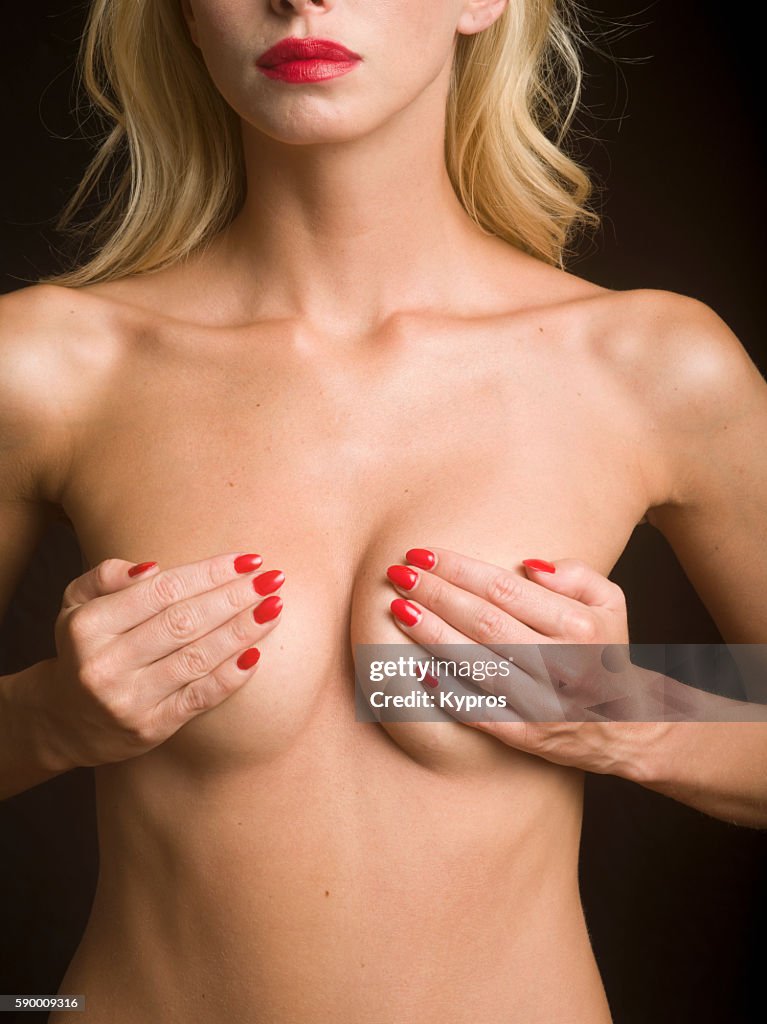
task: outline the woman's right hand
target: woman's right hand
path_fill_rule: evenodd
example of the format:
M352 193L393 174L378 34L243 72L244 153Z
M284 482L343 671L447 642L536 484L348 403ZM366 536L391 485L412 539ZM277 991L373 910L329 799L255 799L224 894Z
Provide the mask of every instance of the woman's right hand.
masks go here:
M135 563L109 557L67 585L55 626L57 657L45 703L50 728L49 741L69 766L92 766L125 760L156 747L194 717L220 704L253 675L259 655L253 646L278 624L282 601L275 593L285 579L281 571L259 572L261 556L225 554L162 571L155 563L138 576L128 576Z

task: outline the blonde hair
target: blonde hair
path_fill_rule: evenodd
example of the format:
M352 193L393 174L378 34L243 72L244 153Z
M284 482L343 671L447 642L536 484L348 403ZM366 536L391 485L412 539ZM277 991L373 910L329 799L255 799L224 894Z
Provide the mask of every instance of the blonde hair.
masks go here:
M91 111L103 119L99 146L80 183L60 215L55 228L90 240L94 252L80 266L38 280L74 287L163 268L185 258L224 228L238 212L245 195L245 170L238 117L219 94L188 31L178 0L92 0L79 54L79 80L86 90ZM455 192L470 217L484 230L549 263L563 268L569 242L578 227L599 225L599 216L586 204L593 188L589 176L562 148L580 99L582 72L579 53L578 6L573 0L511 0L501 16L483 32L457 38L446 111L445 161ZM74 216L105 181L110 191L98 212L81 225L74 224Z

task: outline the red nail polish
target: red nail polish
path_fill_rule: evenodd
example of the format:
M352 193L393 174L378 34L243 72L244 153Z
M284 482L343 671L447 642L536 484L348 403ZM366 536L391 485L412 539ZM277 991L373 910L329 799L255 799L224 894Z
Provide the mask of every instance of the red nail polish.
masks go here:
M234 566L237 573L245 573L259 568L263 561L262 557L258 554L249 553L238 556L234 561Z
M266 598L254 609L253 616L255 621L260 624L263 624L274 619L278 615L282 608L282 601L279 596L274 595Z
M237 665L239 668L244 670L253 667L258 661L260 657L260 651L256 648L250 648L243 652L239 657L237 661Z
M133 566L128 570L128 576L134 577L150 569L158 564L156 561L148 561L146 562L140 563Z
M555 573L555 566L551 563L545 560L532 558L534 559L526 559L521 563L534 570L551 573Z
M436 564L437 559L435 554L431 550L420 548L413 548L406 551L406 560L420 568L426 570L432 569Z
M439 686L439 681L437 677L427 671L424 676L424 682L428 687L434 688Z
M405 566L397 565L392 565L387 568L387 577L398 586L406 590L412 590L418 579L418 575L416 571Z
M411 626L419 622L422 614L420 609L405 599L398 598L391 601L390 608L395 617L404 625Z
M279 570L272 570L261 574L253 579L253 587L256 592L263 596L272 593L280 588L284 582L285 578L285 574Z

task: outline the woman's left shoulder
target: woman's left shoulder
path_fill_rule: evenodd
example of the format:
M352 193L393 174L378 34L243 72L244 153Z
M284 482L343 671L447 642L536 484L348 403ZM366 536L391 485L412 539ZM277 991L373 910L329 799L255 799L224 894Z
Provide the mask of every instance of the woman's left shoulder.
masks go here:
M606 290L594 298L595 313L591 325L598 327L593 336L600 338L604 348L618 367L629 373L634 383L655 396L663 395L679 411L689 412L704 405L720 408L735 396L744 397L744 391L759 394L764 387L764 380L741 341L726 322L711 306L696 298L668 290L643 288L623 291Z
M670 336L680 336L680 332L691 330L700 337L702 333L708 336L717 334L734 336L725 322L710 305L694 297L668 290L648 288L639 288L624 290L602 289L596 297L605 308L605 315L615 317L617 322L623 323L630 329L637 330L651 337L666 338Z

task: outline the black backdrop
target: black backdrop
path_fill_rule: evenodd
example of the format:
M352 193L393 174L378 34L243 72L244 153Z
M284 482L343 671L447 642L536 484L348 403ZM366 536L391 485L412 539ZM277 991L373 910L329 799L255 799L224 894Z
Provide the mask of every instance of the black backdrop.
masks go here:
M685 293L707 302L733 328L764 373L766 363L761 244L763 237L764 127L757 74L759 37L743 16L721 2L600 0L599 12L613 23L610 47L618 65L599 54L586 54L582 153L604 183L604 228L570 269L611 288L654 287ZM614 777L588 776L581 862L581 887L589 928L617 1024L750 1024L767 1020L764 967L767 944L767 832L737 828ZM89 149L77 135L71 108L72 64L86 5L57 0L38 0L3 13L0 37L3 159L0 165L0 292L20 287L55 267L52 219L81 174ZM97 867L92 772L81 768L0 803L0 993L54 993L86 923ZM721 638L662 537L648 525L635 531L612 576L627 593L633 642L718 642ZM56 522L40 544L0 629L0 672L11 672L53 654L52 627L64 586L81 571L77 540L67 528Z

